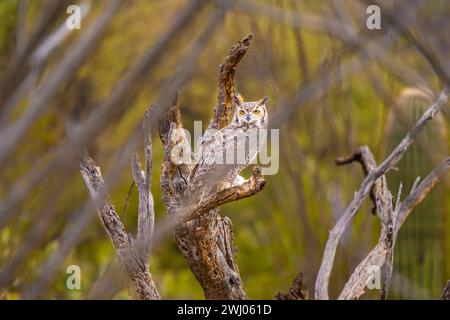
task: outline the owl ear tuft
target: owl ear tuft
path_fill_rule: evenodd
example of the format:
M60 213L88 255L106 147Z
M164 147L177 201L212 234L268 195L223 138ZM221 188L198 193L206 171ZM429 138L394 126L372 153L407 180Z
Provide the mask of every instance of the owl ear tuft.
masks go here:
M269 98L270 97L266 96L264 97L257 102L259 106L260 105L265 105Z
M240 94L238 93L236 93L233 97L234 102L237 106L241 106L241 105L243 101L243 100Z

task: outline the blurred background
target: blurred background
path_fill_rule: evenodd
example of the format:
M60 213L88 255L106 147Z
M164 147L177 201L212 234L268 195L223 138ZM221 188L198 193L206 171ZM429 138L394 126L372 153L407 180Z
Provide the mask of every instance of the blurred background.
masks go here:
M366 26L368 1L225 0L221 1L179 0L79 1L82 16L80 29L69 30L66 25L68 1L36 0L1 0L0 8L0 298L99 299L129 299L132 289L121 274L112 245L89 202L89 197L78 170L79 155L86 148L99 165L110 189L112 200L130 232L136 229L138 198L136 189L129 191L132 180L129 159L132 152L143 150L139 131L144 112L151 104L168 106L179 88L183 122L186 129L192 130L194 120L202 120L207 127L216 101L218 68L232 45L250 33L255 35L251 47L236 71L237 89L247 101L269 95L269 115L274 127L280 128L280 169L278 174L266 177L266 189L253 197L223 206L220 213L233 221L239 268L249 299L272 299L277 292L286 291L298 271L304 272L306 287L312 292L329 231L349 203L364 177L359 165L335 167L335 158L349 155L360 146L368 144L379 164L396 145L440 92L443 79L450 69L450 1L381 1L381 29L369 30ZM400 232L395 254L391 299L437 299L450 275L450 185L448 179L438 185L429 196L412 214ZM401 181L406 196L417 176L423 177L448 154L449 106L434 120L387 178L395 199ZM336 297L355 267L378 241L379 219L371 213L372 203L367 199L340 243L330 283L330 297ZM203 294L170 235L153 249L150 270L164 299L202 299ZM159 179L162 156L161 143L156 131L153 135L153 187L157 222L165 216ZM81 290L68 290L66 268L70 265L79 265L82 273ZM379 290L371 290L362 298L379 298ZM128 193L131 201L124 209Z

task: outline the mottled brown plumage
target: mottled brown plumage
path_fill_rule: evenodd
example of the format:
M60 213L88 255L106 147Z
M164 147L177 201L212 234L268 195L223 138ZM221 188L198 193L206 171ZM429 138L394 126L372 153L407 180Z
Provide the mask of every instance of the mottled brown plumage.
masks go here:
M257 155L266 139L266 131L261 129L267 129L268 117L268 113L266 107L267 97L255 102L243 102L237 97L235 97L235 111L230 124L221 130L209 132L205 132L197 157L197 161L191 173L188 184L187 192L197 194L200 196L206 194L232 186L239 185L245 180L238 175L243 169L256 160Z

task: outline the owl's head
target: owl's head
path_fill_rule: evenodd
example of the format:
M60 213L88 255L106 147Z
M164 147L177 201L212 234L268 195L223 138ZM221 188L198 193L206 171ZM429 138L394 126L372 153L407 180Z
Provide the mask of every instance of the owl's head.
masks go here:
M268 121L268 113L266 108L266 104L268 100L267 96L257 101L253 102L243 102L238 96L234 96L234 101L236 106L235 113L233 119L234 125L242 126L246 129L253 128L266 128Z

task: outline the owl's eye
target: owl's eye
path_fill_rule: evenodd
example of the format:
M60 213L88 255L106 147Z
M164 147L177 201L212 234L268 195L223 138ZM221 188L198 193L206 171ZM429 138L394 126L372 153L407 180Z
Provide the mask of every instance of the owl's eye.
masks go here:
M254 109L252 113L255 115L261 114L259 113L262 112L258 109L255 109L255 111Z
M241 109L238 111L240 116L241 116L245 115L245 111Z

